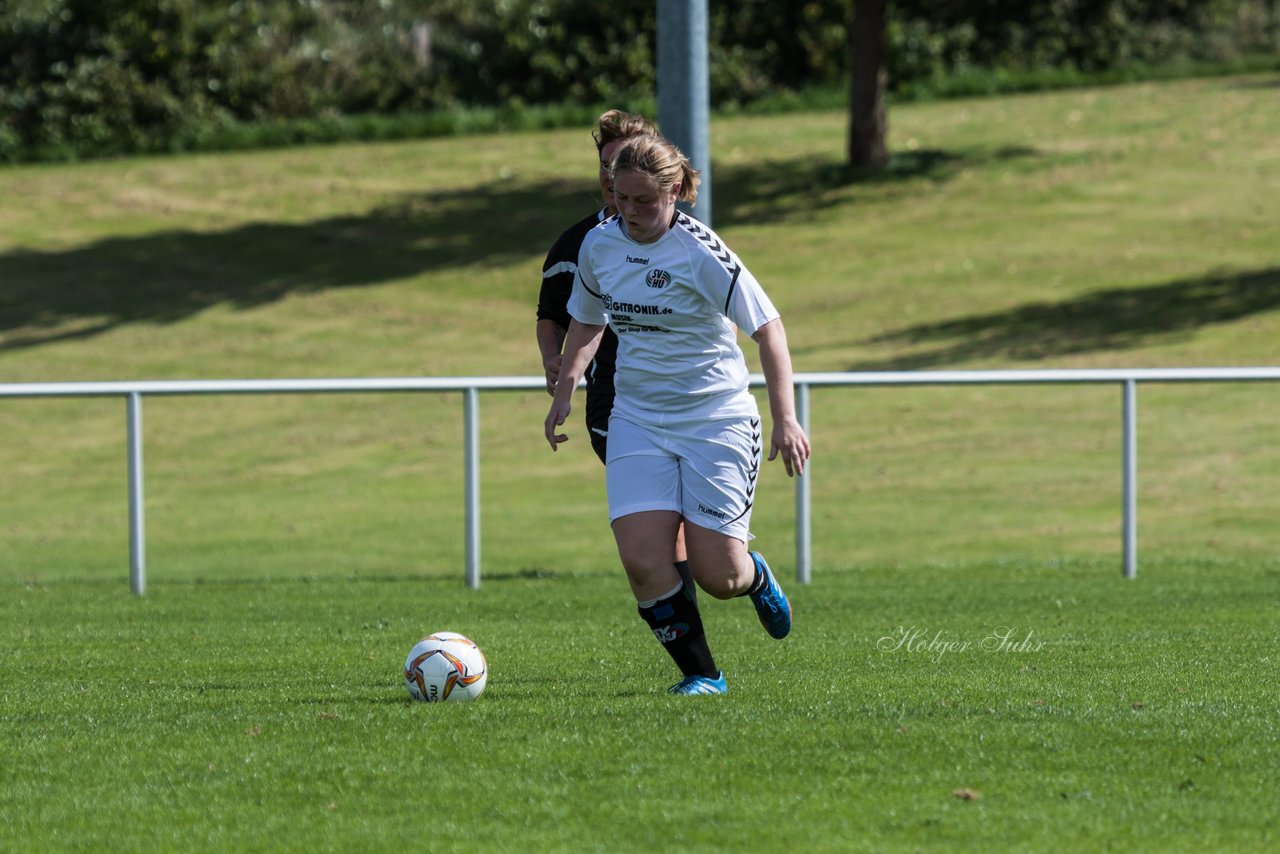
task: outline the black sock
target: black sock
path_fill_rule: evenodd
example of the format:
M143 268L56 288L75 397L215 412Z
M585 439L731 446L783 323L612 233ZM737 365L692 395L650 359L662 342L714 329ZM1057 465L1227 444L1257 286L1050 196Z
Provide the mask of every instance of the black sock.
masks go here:
M674 562L674 565L684 585L684 589L696 605L697 597L697 587L692 575L688 560Z
M714 678L719 673L708 646L699 610L689 588L682 582L678 588L660 599L638 605L638 611L680 670L683 676L702 675Z
M767 581L764 573L760 566L753 561L755 572L755 576L752 583L747 590L737 595L740 596L747 596L756 594L766 587Z

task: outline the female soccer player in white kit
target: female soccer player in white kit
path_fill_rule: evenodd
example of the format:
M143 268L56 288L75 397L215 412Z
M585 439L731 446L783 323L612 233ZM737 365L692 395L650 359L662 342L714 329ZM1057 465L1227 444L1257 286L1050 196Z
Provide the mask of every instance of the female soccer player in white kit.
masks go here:
M607 323L619 338L614 407L609 424L606 477L610 518L621 559L641 614L662 644L706 643L702 625L673 566L676 532L683 517L689 562L698 586L719 600L749 595L766 630L775 638L784 638L791 628L791 607L763 557L747 549L750 517L762 453L760 416L749 388L749 373L735 333L739 328L758 343L772 418L769 460L781 456L788 475L802 475L811 446L795 415L791 363L781 318L755 278L709 228L675 209L678 201L695 201L699 176L679 149L658 135L631 137L615 152L611 167L617 215L604 221L583 238L569 311L572 317L555 394L543 428L553 450L568 437L556 432L569 415L572 394L593 356ZM728 690L723 671L690 674L670 689L677 694L720 694Z
M585 235L607 218L617 214L613 201L611 165L613 154L627 137L658 133L653 124L641 116L614 109L600 115L592 134L595 145L599 185L603 207L565 230L555 242L546 257L538 299L536 336L547 383L548 394L553 395L562 360L562 348L571 320L568 310L581 245ZM603 464L607 458L608 424L614 401L614 375L618 341L614 334L606 329L586 374L586 426L592 448ZM691 637L687 642L666 644L665 648L683 675L717 673L714 660L704 641ZM674 564L696 611L696 586L689 570L682 537L678 536Z

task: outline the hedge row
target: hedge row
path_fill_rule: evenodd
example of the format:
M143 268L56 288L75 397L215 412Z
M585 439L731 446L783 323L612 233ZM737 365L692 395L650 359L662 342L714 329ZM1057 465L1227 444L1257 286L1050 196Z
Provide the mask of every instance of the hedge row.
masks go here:
M655 0L240 0L210 4L199 0L0 0L0 128L0 161L45 160L363 138L388 138L581 122L605 103L640 107L654 100ZM889 86L897 98L1002 90L1130 76L1156 68L1276 67L1278 0L889 0ZM853 0L742 0L709 4L711 89L715 110L764 109L841 90L848 72L847 27Z

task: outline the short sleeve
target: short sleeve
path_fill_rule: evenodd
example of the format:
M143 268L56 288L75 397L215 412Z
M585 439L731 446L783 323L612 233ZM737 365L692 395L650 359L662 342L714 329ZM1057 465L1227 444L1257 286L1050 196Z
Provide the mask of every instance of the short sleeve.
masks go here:
M759 328L780 316L776 308L750 271L735 258L737 271L732 274L724 312L734 324L749 336L754 334Z
M589 234L581 245L573 286L568 305L568 313L581 323L589 325L605 325L608 320L599 286L591 266L591 250L594 242Z

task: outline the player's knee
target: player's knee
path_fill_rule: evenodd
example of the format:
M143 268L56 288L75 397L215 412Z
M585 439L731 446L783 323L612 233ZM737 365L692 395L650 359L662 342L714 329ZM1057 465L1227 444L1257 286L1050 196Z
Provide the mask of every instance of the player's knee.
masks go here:
M700 586L703 590L714 598L721 600L725 600L733 598L737 595L737 590L736 586L731 579L717 579L707 584L701 584Z
M746 549L703 548L704 543L695 537L690 549L690 566L699 587L714 598L722 600L732 599L746 592L754 581L754 565ZM722 542L714 545L723 546Z
M703 575L698 576L698 587L714 598L721 600L726 600L734 598L746 590L748 585L744 585L735 573L716 573L709 576Z
M629 547L623 544L619 544L619 558L629 578L639 581L643 581L653 575L658 570L668 568L665 562L655 557L652 551L641 546L637 547ZM674 573L674 565L670 567Z

